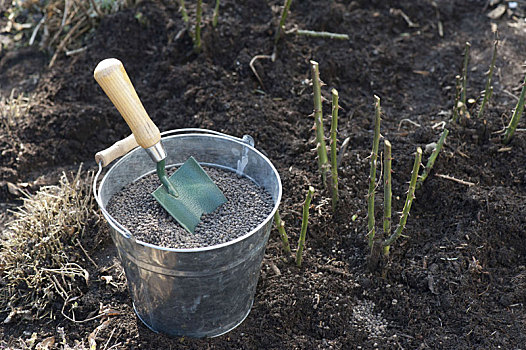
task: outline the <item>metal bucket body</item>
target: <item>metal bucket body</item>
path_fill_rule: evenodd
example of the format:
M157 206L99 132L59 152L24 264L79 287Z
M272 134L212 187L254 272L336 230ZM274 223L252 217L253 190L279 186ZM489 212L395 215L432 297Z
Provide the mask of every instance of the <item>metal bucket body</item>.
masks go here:
M155 166L143 149L136 148L121 159L107 172L94 195L110 227L111 234L124 268L137 316L152 330L174 336L209 337L220 335L239 325L249 313L252 306L261 264L272 224L273 216L280 202L282 189L279 174L267 158L249 144L239 139L224 135L197 133L188 133L162 137L168 154L167 165L180 165L190 156L194 156L201 164L226 168L246 175L270 193L274 202L273 211L256 229L230 242L208 247L187 249L175 249L165 248L138 241L106 212L105 208L110 198L126 185L155 170ZM173 132L186 132L182 129Z

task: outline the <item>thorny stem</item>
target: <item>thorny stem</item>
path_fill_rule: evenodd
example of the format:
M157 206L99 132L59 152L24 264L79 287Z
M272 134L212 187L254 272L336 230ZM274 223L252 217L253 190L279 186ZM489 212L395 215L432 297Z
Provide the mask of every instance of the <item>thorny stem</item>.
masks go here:
M391 171L392 167L391 147L391 143L386 139L384 142L384 202L383 223L383 227L384 237L389 237L391 233L391 213L392 191Z
M287 256L287 257L291 256L291 252L290 245L288 240L288 236L284 228L284 221L282 221L278 211L276 211L275 215L274 213L274 218L277 229L283 244L283 248Z
M314 117L315 121L316 143L318 158L319 171L321 172L323 185L326 187L326 175L328 164L328 159L323 124L321 92L321 84L319 76L319 66L317 62L310 60L311 67L313 88L314 94Z
M462 84L461 97L462 107L461 105L462 112L462 116L466 117L467 115L466 93L467 77L467 72L469 59L469 55L471 44L468 42L466 42L464 57L462 76Z
M380 120L381 115L380 98L375 95L375 113L374 130L373 145L371 154L370 165L369 185L368 196L368 225L369 247L372 248L375 234L375 214L374 202L376 182L376 174L378 151L380 135Z
M460 75L456 75L455 78L455 96L453 110L453 115L452 120L454 123L457 122L458 118L458 113L461 88L461 79Z
M194 48L195 51L198 52L201 50L201 27L202 7L202 0L197 0L196 19L195 33Z
M414 192L415 192L419 169L421 163L422 151L420 147L418 147L417 150L413 167L412 172L409 188L406 199L401 218L398 226L393 234L383 242L383 248L384 256L388 256L390 246L399 238L402 232L405 227L409 214L414 197L415 199Z
M336 206L339 200L338 189L337 148L337 135L338 113L339 106L338 101L338 92L336 89L332 89L332 114L330 134L331 140L331 166L332 188L332 207L334 212L336 210Z
M219 13L219 10L220 0L216 0L214 11L213 18L213 22L212 22L214 29L217 25Z
M439 153L442 148L446 138L448 135L449 131L448 129L444 129L436 145L436 146L428 160L428 161L420 177L417 182L417 189L419 189L428 176L432 169L434 165L436 159Z
M485 106L489 100L491 96L491 89L492 91L491 83L492 77L494 70L497 54L497 52L498 40L496 40L495 39L493 52L487 79L486 82L484 93L484 97L480 108L477 116L479 119L482 115Z
M278 27L276 31L274 42L274 46L277 46L279 40L289 11L291 4L292 0L285 0L285 1L280 21Z
M503 141L504 144L509 144L513 136L518 124L521 117L523 113L526 90L526 75L525 77L523 85L519 99L516 106L509 124L506 129Z
M309 186L308 193L303 206L302 221L300 236L298 244L298 247L296 255L296 265L301 268L302 259L302 255L304 248L305 242L305 238L308 224L309 210L310 205L314 191L314 188L311 186Z
M179 2L181 14L184 22L187 23L189 22L189 18L187 13L185 5L185 1L183 0L178 0Z

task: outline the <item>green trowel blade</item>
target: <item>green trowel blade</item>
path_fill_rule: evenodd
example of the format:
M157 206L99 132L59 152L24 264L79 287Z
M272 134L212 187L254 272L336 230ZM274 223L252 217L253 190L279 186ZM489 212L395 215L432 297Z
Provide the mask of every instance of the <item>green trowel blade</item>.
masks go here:
M194 233L195 228L200 221L203 213L211 213L222 204L226 202L226 198L220 190L194 158L190 157L174 174L170 176L169 180L174 186L178 193L177 197L170 195L166 189L162 185L152 193L156 199L172 216L178 223L191 233Z

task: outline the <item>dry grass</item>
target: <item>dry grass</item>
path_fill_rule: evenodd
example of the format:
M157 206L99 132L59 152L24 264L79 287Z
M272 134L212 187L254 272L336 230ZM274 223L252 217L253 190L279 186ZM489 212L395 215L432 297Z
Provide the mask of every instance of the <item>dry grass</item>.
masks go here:
M87 48L81 39L97 25L101 18L108 14L116 12L124 8L135 4L135 0L48 0L44 1L34 0L14 0L5 12L7 17L7 25L0 31L12 33L15 41L31 45L38 44L39 48L47 50L53 53L49 66L53 66L59 54L64 53L69 56L83 51Z
M90 190L93 173L84 173L80 168L75 176L62 175L58 185L42 187L35 195L26 195L23 199L23 203L13 214L14 220L8 223L0 239L0 306L12 311L4 322L8 322L14 317L40 318L50 314L50 303L59 301L66 305L82 294L82 289L89 282L89 273L80 263L83 252L79 240L88 225L97 217L94 210L94 205Z
M3 130L10 136L12 135L13 131L19 124L23 117L28 111L31 106L32 97L24 95L23 93L17 94L15 89L13 89L9 97L0 96L0 125Z

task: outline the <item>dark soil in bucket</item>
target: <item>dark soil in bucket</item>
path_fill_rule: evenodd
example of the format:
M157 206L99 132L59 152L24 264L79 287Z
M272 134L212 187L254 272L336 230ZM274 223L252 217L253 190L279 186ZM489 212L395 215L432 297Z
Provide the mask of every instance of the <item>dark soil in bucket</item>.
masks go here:
M37 50L45 20L32 47L0 51L0 95L9 96L12 89L34 95L30 110L17 118L9 130L0 127L0 228L20 202L18 188L32 192L44 185L55 184L62 170L77 170L79 165L97 171L92 155L130 134L128 127L93 78L93 69L104 58L115 57L122 61L148 113L162 131L190 127L211 129L235 136L252 135L258 149L274 163L283 183L283 198L279 208L294 253L301 228L302 206L309 184L316 188L311 207L302 268L284 260L278 230L271 230L252 310L244 322L228 334L212 339L171 338L151 332L136 317L116 250L104 223L86 230L80 240L84 249L76 262L90 272L76 299L66 303L57 295L49 317L38 319L22 313L0 326L0 347L26 348L54 336L56 349L62 347L62 332L68 345L96 343L100 349L526 349L526 116L521 118L515 138L505 147L501 142L502 130L508 123L523 84L526 42L524 1L450 0L293 0L275 61L259 60L254 64L265 86L260 86L248 64L256 54L272 54L275 30L284 0L221 0L218 25L215 29L210 22L215 1L204 0L203 51L196 55L176 1L135 1L137 5L96 20L98 27L79 39L84 50L68 56L61 52L52 68L47 67L52 54ZM437 141L444 123L451 133L423 187L417 191L403 237L392 246L389 260L372 272L367 269L367 195L375 94L382 98L382 135L393 144L393 222L399 222L416 149ZM323 188L317 168L312 116L313 106L308 62L312 59L319 61L324 97L330 101L330 88L337 88L340 98L338 146L349 136L350 141L339 168L341 202L336 213L331 212L330 193ZM466 40L472 43L466 97L475 99L470 119L454 125L450 122L455 93L455 76L460 73ZM491 100L481 118L476 117L493 47L492 23L498 26L499 46ZM349 34L348 42L300 36L290 31L295 28ZM377 194L377 229L382 223L382 193ZM490 19L487 15L500 5L507 7L500 18ZM9 316L11 307L0 308L0 322ZM0 261L0 291L7 290ZM9 13L0 14L0 29L4 30ZM22 282L15 289L22 296L29 288ZM192 17L196 1L185 1ZM330 115L330 103L324 103L324 116ZM19 25L32 21L27 15L18 20ZM0 32L1 41L16 34ZM111 316L101 316L102 310L112 309ZM452 181L443 174L464 182Z
M227 202L222 205L213 212L208 214L204 214L194 233L189 232L179 225L175 219L167 212L151 194L160 184L156 174L150 174L126 186L112 197L108 203L107 209L111 216L129 230L136 239L148 243L169 248L199 248L228 242L246 234L254 229L266 219L272 210L274 203L269 193L246 177L241 177L230 171L217 168L205 167L206 172L227 198ZM173 168L167 171L169 175L174 172Z

